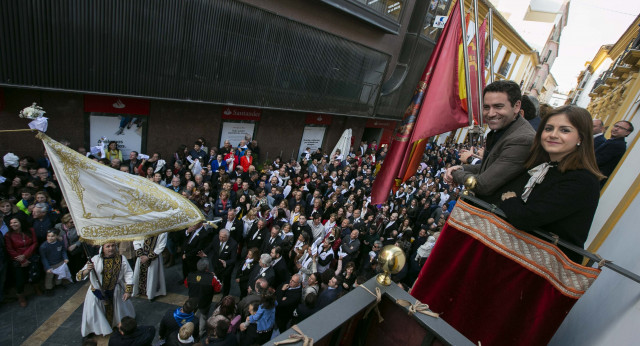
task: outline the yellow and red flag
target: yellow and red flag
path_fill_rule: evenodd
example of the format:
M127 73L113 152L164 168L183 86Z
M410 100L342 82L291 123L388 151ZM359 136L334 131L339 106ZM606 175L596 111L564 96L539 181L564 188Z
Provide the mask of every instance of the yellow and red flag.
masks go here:
M415 91L411 102L405 112L403 120L396 129L384 162L374 182L371 203L376 204L385 203L390 191L395 191L401 183L405 181L414 174L422 158L425 148L426 140L431 136L460 128L468 125L468 116L460 96L459 77L460 65L464 71L464 60L459 59L458 54L461 41L461 19L459 15L459 0L450 12L450 16L436 45ZM481 33L480 41L484 47L484 33ZM470 93L477 99L477 90ZM475 46L472 54L475 58ZM482 62L480 71L484 70ZM463 89L466 84L462 83Z

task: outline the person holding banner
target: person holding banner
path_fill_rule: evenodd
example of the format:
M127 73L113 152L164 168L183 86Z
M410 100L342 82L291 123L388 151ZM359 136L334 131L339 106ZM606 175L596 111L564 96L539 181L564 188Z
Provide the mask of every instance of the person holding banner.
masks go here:
M85 297L82 320L81 331L82 336L85 337L91 334L104 335L112 334L113 329L126 316L135 317L135 311L130 299L133 289L133 272L124 256L119 254L115 243L106 243L101 247L98 255L93 256L89 262L75 275L78 281L90 278L90 286Z
M523 180L528 179L521 197L517 198L515 192L511 191L502 195L503 202L500 206L507 216L510 223L517 228L526 231L539 228L557 235L562 239L579 247L584 246L599 200L599 181L604 178L598 168L593 148L592 119L587 110L576 106L564 106L551 111L547 117L543 118L536 134L533 147L525 165L529 172L524 174ZM572 260L578 263L582 262L582 256L565 248L559 247Z

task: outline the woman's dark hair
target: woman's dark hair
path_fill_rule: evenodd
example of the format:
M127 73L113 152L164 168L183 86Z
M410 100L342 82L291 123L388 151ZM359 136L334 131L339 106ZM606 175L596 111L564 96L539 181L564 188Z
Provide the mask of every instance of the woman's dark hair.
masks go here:
M22 220L22 219L16 216L12 217L11 217L10 221L14 219L20 222L20 232L30 235L29 228L27 225L27 224L26 220ZM13 230L10 226L9 230L12 232L13 232Z
M252 258L255 260L253 261L258 261L260 257L261 254L259 249L257 247L253 247L248 250L249 251L252 253Z
M270 291L272 290L268 290L262 294L260 304L262 305L263 309L267 309L265 310L271 309L275 307L275 296L273 292Z
M574 151L568 154L559 162L558 167L559 171L563 173L569 170L586 169L594 175L600 180L606 178L599 170L597 165L593 148L593 131L592 118L590 114L585 108L569 105L554 109L547 114L541 121L535 136L525 167L530 169L542 163L550 161L549 155L542 146L541 137L550 118L557 115L565 115L570 123L575 127L578 133L581 143Z
M232 296L228 295L228 296L223 297L219 304L220 310L220 314L228 318L230 317L228 316L234 316L236 311L236 305L235 300Z
M303 240L304 244L310 245L310 238L308 233L304 232L302 232L301 235L303 236Z

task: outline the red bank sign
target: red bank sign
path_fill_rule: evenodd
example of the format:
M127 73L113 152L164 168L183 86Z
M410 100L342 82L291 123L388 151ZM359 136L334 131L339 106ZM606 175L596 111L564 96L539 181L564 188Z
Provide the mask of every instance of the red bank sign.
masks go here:
M149 114L149 100L137 99L113 96L89 95L84 95L84 104L85 112L115 113L118 114L147 115Z
M222 110L222 119L243 120L252 120L256 121L260 120L261 114L261 109L250 108L236 107L225 106Z
M308 124L326 125L330 125L332 121L332 115L322 114L307 114L306 117L305 123Z

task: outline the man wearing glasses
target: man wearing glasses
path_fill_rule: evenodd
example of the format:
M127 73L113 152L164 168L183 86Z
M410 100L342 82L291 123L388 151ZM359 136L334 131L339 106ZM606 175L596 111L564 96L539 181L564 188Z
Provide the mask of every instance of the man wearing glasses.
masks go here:
M609 177L626 151L626 143L625 139L629 134L633 132L634 128L630 121L622 120L614 124L611 130L611 138L607 140L595 150L596 160L599 168L602 174ZM601 187L604 186L607 179L601 180Z

